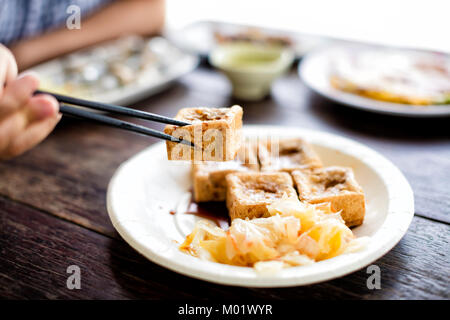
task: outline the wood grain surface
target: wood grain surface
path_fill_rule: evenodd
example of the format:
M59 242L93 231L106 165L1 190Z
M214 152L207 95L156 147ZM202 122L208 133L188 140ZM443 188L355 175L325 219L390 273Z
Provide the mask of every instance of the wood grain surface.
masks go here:
M154 264L138 254L121 239L110 238L32 208L0 198L0 243L2 259L0 259L0 296L12 298L55 299L71 298L120 299L134 298L139 299L167 299L192 298L207 299L212 296L227 299L292 299L309 298L354 299L358 298L371 299L383 298L412 299L450 298L448 276L443 273L447 268L450 257L448 249L450 238L450 228L447 224L433 222L421 217L415 217L409 232L392 251L374 263L381 268L381 290L369 290L366 285L368 275L365 269L339 279L311 286L275 289L257 289L233 287L212 284L177 274ZM66 270L69 265L78 265L81 270L81 290L70 290L66 288L67 275Z
M382 271L382 289L373 291L366 288L367 275L364 269L343 278L312 286L281 289L252 289L221 286L187 278L164 269L146 260L129 247L114 230L107 215L105 202L106 190L109 180L120 163L157 140L72 119L63 120L49 138L39 146L20 157L0 163L0 298L84 298L117 299L140 298L150 299L197 298L206 299L212 295L229 299L238 297L283 299L314 298L400 298L449 299L449 289L450 155L450 118L432 119L412 119L383 116L350 109L333 103L311 92L293 72L276 82L271 96L260 102L244 103L244 122L250 124L269 124L293 126L330 132L354 139L380 152L400 168L412 186L415 196L416 216L405 238L388 254L377 262ZM227 106L239 102L230 98L230 86L224 77L207 67L203 66L176 83L164 92L135 104L137 108L169 116L174 116L179 108L193 106ZM65 287L66 269L72 263L82 267L82 290L69 290ZM162 129L162 125L136 121L153 128Z

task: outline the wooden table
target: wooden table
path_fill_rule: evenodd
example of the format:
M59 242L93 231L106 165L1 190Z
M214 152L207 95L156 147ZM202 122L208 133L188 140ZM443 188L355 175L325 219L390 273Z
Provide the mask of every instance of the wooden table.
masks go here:
M353 110L330 102L310 92L293 71L275 84L271 97L259 103L244 103L244 123L294 126L325 131L348 137L367 145L383 154L399 167L411 184L415 194L416 215L407 234L394 249L374 263L381 268L381 290L369 290L366 285L368 274L364 269L342 278L311 286L276 289L262 289L227 287L192 279L164 269L142 257L123 241L114 229L107 215L105 200L108 182L119 164L157 140L76 120L64 120L46 141L25 155L0 164L0 298L99 299L207 299L211 297L222 299L250 298L283 299L320 298L345 299L413 299L450 299L449 280L450 198L450 119L408 119L382 116ZM138 108L170 116L174 115L179 108L193 106L228 106L232 104L229 84L223 76L202 65L166 91L136 104ZM68 265L78 265L81 270L81 290L66 289ZM150 124L156 128L162 128L160 124Z

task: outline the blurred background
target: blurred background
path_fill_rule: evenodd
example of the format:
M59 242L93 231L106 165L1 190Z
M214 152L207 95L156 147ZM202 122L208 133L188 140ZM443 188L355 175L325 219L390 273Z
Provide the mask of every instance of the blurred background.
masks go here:
M450 51L450 41L446 41L450 23L447 17L450 2L441 0L419 1L359 1L353 0L333 1L329 0L309 1L268 0L220 1L194 0L190 1L166 0L159 11L145 5L152 1L112 2L125 5L115 17L110 17L93 29L106 34L93 42L97 47L89 51L79 50L74 54L65 57L61 54L51 61L32 68L41 76L41 89L112 103L128 105L161 91L175 80L195 69L199 63L208 61L211 66L226 75L233 88L232 96L238 99L256 101L268 96L273 82L296 64L301 58L304 69L298 74L308 86L323 95L338 94L315 75L324 75L334 88L356 94L353 86L371 92L370 98L414 105L448 104L450 60L442 57L442 53ZM342 94L334 100L374 111L416 116L416 111L389 105L381 105L365 100L354 101L352 96ZM409 52L357 53L351 45L357 43L385 45L394 47L431 50L431 54L421 57ZM106 36L109 20L114 20L121 16L124 29ZM321 61L315 64L303 58L307 53L326 46L325 55L315 54ZM136 11L140 13L141 23L134 23L134 16L126 5L134 2ZM441 115L450 111L441 108L418 111L430 115ZM338 52L332 51L332 45L343 45L346 56L338 57ZM126 37L100 45L101 40L108 40L136 33L137 37ZM162 37L146 38L160 30ZM154 21L161 21L155 29L148 28ZM368 47L366 51L376 52L375 47ZM333 75L338 75L339 83L333 80ZM84 27L92 20L83 20ZM417 89L424 94L416 94Z
M330 0L303 1L281 0L218 0L214 1L202 0L167 0L167 27L175 29L181 28L191 23L201 20L214 20L242 24L247 24L285 30L373 43L421 48L450 52L449 34L450 30L450 20L448 16L450 11L450 2L446 0L405 0L393 1L387 0L369 1L347 0L336 1Z

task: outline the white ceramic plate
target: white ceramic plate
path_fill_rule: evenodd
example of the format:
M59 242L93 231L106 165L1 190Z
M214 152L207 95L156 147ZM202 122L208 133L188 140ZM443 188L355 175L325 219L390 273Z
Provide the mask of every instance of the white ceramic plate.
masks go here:
M107 201L109 215L115 228L131 246L150 260L162 266L185 275L204 280L223 284L250 287L284 287L311 284L343 276L367 266L388 252L402 237L406 232L414 214L414 202L412 190L402 173L388 160L376 152L356 142L327 133L287 127L251 126L245 128L245 134L249 136L281 136L302 137L311 143L326 165L341 165L353 167L357 179L364 189L367 200L367 211L365 220L363 225L352 230L358 236L370 236L371 240L365 249L359 252L347 254L306 266L295 267L284 269L274 275L266 276L257 275L252 268L232 266L200 260L178 250L178 246L193 228L197 217L179 212L174 215L168 213L184 200L191 186L190 177L190 163L167 160L165 143L158 143L143 151L122 164L113 177L108 188Z
M306 55L299 66L299 75L308 86L315 91L325 97L336 102L355 108L373 112L400 116L417 117L433 117L446 116L450 115L450 105L441 105L417 106L405 104L386 102L368 98L338 90L332 87L329 80L330 64L333 58L337 56L340 51L367 49L365 45L348 44L344 45L339 45L325 46Z

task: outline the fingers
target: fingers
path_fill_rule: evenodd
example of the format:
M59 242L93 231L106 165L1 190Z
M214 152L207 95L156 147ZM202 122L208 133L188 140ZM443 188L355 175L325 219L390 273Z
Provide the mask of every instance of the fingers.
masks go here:
M6 152L11 142L23 132L27 126L28 121L26 115L22 112L17 112L8 117L0 122L0 155Z
M54 97L47 95L38 95L33 97L18 111L11 114L3 119L0 123L0 159L7 159L21 154L27 150L33 147L44 139L52 130L61 117L58 113L58 103Z
M24 106L28 102L39 85L39 80L35 75L31 74L20 76L20 77L8 83L4 90L3 95L0 96L0 118L1 118L11 113L16 111Z
M6 72L5 83L8 83L17 77L18 71L18 67L15 59L12 53L8 50L6 55L7 65Z
M58 113L59 109L59 103L53 96L41 94L32 97L27 104L25 108L29 122L38 121L43 119L48 118L54 117Z
M41 142L54 128L61 118L63 116L60 114L54 114L53 116L40 121L37 121L30 125L11 140L9 144L4 152L0 152L5 159L17 156L21 154L30 149Z
M31 148L43 140L53 129L61 118L60 113L58 115L59 105L54 97L47 95L39 95L33 96L39 85L38 77L31 74L23 75L17 78L17 64L11 52L0 44L0 158L8 158L16 156Z
M0 96L3 90L4 84L13 81L17 76L18 71L17 64L13 55L7 48L0 44Z

